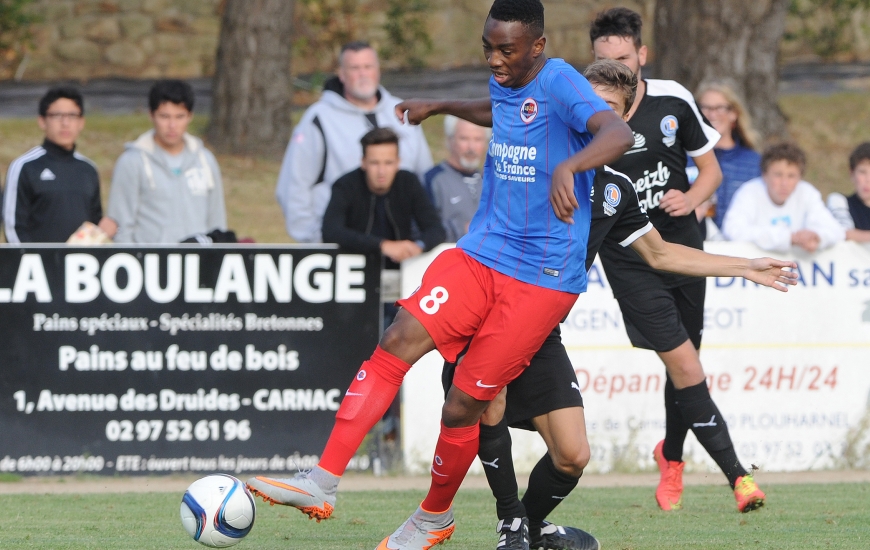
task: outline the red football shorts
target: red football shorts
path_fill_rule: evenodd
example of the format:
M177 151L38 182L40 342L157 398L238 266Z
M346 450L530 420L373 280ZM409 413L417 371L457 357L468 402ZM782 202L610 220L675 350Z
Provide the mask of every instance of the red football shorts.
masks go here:
M499 391L522 372L555 326L568 314L578 295L544 288L523 282L498 272L476 261L458 247L441 253L426 270L421 286L413 295L398 302L424 326L444 359L452 363L473 337L468 351L456 370L453 384L477 400L492 400Z

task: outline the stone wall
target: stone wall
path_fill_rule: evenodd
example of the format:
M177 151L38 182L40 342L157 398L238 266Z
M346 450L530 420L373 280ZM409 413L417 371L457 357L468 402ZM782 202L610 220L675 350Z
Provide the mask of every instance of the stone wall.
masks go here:
M172 77L197 77L211 74L214 69L214 60L220 26L219 0L38 0L30 7L42 20L34 28L34 49L27 58L23 73L24 79L39 80L70 79L82 80L113 76L139 78Z
M212 75L220 25L221 0L35 0L30 9L42 19L34 28L34 48L28 56L21 74L26 80L87 79L106 77L152 78L163 77L191 78ZM339 46L346 37L370 40L378 50L389 46L384 32L386 0L297 0L294 72L298 74L327 73L334 69ZM424 59L429 67L440 68L480 65L484 64L479 37L490 2L486 0L430 0L431 6L425 20L434 48ZM652 19L656 0L625 0L618 2L595 0L545 0L547 18L548 54L578 63L589 62L588 24L597 12L615 5L622 5L637 10L645 19L644 41L652 44ZM849 47L835 56L836 61L870 61L870 12L856 10L848 29L844 29ZM807 40L797 38L783 41L783 62L821 60ZM792 16L786 26L794 32L801 22ZM397 68L401 60L384 60L385 68Z

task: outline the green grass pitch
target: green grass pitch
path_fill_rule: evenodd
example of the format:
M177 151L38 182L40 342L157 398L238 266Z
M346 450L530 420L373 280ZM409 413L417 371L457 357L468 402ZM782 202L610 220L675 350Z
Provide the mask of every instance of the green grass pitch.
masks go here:
M580 488L552 515L555 522L581 527L597 535L604 549L733 549L737 548L798 549L820 548L870 549L870 484L841 484L833 485L776 485L767 487L768 506L746 515L737 513L727 487L707 486L686 488L683 511L665 514L655 507L652 488ZM180 495L168 493L143 494L31 495L0 495L0 549L194 549L203 547L189 539L180 524L179 511ZM340 493L336 515L320 525L288 507L271 507L258 500L258 516L252 533L236 547L240 549L372 549L413 511L424 495L421 491ZM496 548L494 502L486 490L461 491L455 504L458 531L442 548L446 550L475 550Z

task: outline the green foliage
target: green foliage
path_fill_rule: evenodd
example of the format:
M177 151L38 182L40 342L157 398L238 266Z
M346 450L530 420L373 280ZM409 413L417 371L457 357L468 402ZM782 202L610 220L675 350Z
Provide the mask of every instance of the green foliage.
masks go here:
M314 56L321 58L328 55L337 61L337 55L342 45L365 36L368 25L369 8L355 0L296 0L294 15L295 20L294 61Z
M404 65L417 68L425 66L425 58L432 50L433 44L426 25L427 16L431 7L429 0L387 0L386 21L383 27L387 37L388 42L379 52L384 59L397 59Z
M0 78L8 77L23 56L32 39L29 27L39 19L25 9L34 0L0 0Z
M870 8L870 0L791 0L789 7L789 14L796 23L796 29L785 33L785 39L791 40L805 41L817 55L827 60L841 53L850 51L854 38L851 26L857 11Z

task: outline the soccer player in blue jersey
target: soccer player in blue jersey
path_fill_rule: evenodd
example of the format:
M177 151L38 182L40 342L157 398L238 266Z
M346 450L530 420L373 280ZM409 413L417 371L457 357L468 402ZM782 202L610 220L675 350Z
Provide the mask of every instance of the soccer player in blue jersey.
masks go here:
M478 420L489 402L529 364L530 359L586 287L585 259L590 217L590 204L575 197L589 197L593 168L617 159L634 143L626 124L593 92L588 82L566 62L544 56L543 7L539 0L495 0L483 30L484 53L491 68L491 103L463 102L408 103L397 106L412 122L443 111L493 128L493 138L485 166L481 206L457 248L440 254L427 271L419 291L399 303L402 308L370 359L358 371L336 416L336 423L317 468L289 479L252 478L248 487L270 502L294 506L318 520L331 515L341 474L369 430L383 414L398 391L404 375L419 358L435 348L450 362L475 337L458 369L442 412L442 427L432 466L433 482L428 496L408 521L378 547L394 550L427 549L450 537L454 529L451 502L478 449Z

